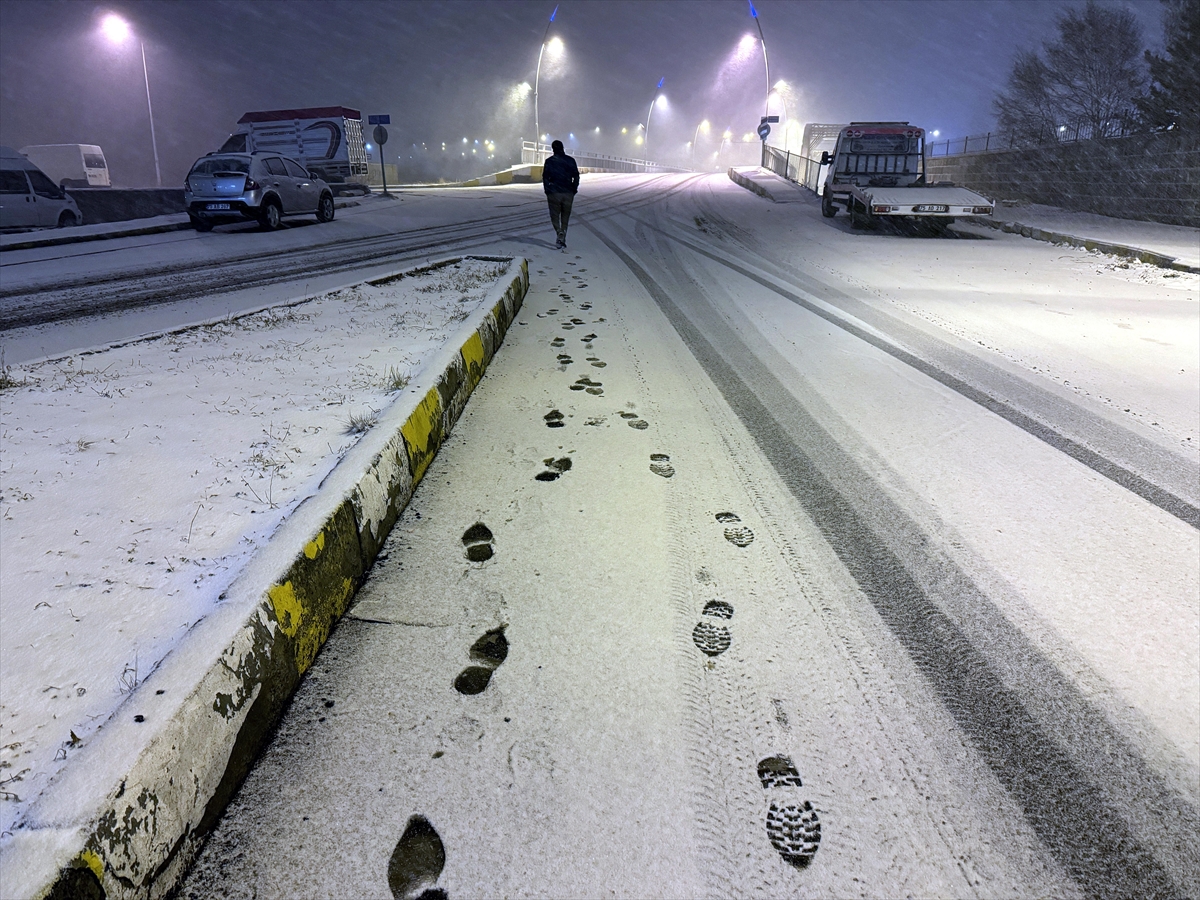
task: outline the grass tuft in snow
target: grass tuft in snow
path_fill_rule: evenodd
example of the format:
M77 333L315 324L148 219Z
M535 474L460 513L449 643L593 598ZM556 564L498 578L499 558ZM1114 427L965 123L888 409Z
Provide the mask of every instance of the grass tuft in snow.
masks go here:
M345 425L344 433L349 434L361 434L373 427L377 420L378 413L372 410L361 413L350 413Z
M400 391L407 387L410 381L409 375L395 366L389 366L384 375L383 381L383 385L386 391L390 393Z
M25 377L17 378L13 377L11 367L5 364L3 348L0 348L0 390L3 390L25 386L29 382Z

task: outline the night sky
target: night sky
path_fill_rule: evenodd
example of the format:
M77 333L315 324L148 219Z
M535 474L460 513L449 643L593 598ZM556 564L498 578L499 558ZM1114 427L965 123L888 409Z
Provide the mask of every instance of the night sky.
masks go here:
M388 2L189 0L95 3L78 0L3 0L0 4L0 143L16 147L44 143L101 144L117 184L153 185L153 168L140 56L135 42L115 48L98 31L99 20L108 11L124 15L145 47L165 186L179 186L193 159L219 146L245 111L338 104L393 116L387 161L400 160L415 178L492 171L517 160L520 139L534 137L532 95L521 99L520 82L533 83L538 50L554 2ZM1071 3L1048 0L761 0L757 4L771 65L771 80L789 84L784 113L800 123L900 118L951 136L993 129L992 97L1006 79L1014 49L1052 39L1056 14ZM652 114L649 157L687 164L687 143L704 117L715 127L697 146L711 152L727 126L739 137L757 126L766 89L761 52L741 39L756 32L746 0L563 0L551 32L565 43L564 57L543 67L540 96L542 131L592 151L642 157L632 140L663 76L668 106ZM1155 0L1109 0L1136 12L1149 46L1161 45L1161 4ZM496 160L462 160L463 137L497 142Z

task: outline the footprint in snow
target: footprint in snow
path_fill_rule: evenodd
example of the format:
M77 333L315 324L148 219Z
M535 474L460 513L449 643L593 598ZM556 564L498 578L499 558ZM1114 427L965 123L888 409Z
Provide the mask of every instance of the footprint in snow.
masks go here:
M693 642L707 656L714 657L723 653L731 646L732 634L726 626L715 623L710 619L730 620L733 614L733 607L723 601L709 601L701 612L704 617L695 627L692 634Z
M436 882L445 866L445 850L439 835L425 817L418 815L411 817L389 860L387 871L388 884L395 900L444 900L448 896L444 890L436 887Z
M758 763L757 771L762 787L766 790L769 804L766 819L766 828L769 841L785 862L799 869L807 868L819 848L821 831L818 814L809 801L801 798L802 780L790 757L781 755L767 758Z
M461 539L466 549L465 554L471 562L483 562L491 558L493 554L493 534L483 522L477 522L464 532Z
M743 548L747 547L754 539L754 533L750 528L739 524L741 520L737 515L730 512L723 512L716 515L716 520L720 523L729 526L724 529L724 538L736 546Z
M470 647L469 656L476 664L468 666L455 678L454 687L460 693L466 695L475 695L481 693L486 689L494 672L506 659L509 647L504 631L505 625L485 633Z
M547 482L557 480L562 474L571 469L572 465L572 461L569 457L565 457L556 459L552 457L543 460L546 470L535 475L535 480Z
M670 457L666 454L657 453L650 455L650 471L655 474L665 478L670 478L675 474L675 470L670 463Z

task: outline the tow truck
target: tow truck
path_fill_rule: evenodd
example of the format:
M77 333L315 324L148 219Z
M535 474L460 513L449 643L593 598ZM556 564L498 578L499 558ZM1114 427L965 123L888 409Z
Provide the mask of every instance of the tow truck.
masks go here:
M853 122L840 130L834 153L822 152L820 163L829 167L823 186L821 208L824 217L834 217L841 207L850 214L852 228L871 228L883 219L902 219L914 222L930 233L940 234L958 216L991 216L994 210L994 202L975 191L947 182L926 182L925 131L906 122Z

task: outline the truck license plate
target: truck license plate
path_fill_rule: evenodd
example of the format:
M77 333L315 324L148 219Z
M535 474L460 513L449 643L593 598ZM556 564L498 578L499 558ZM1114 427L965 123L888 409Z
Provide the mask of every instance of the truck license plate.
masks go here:
M230 210L230 203L210 203L206 205L206 210L212 211L223 210Z

